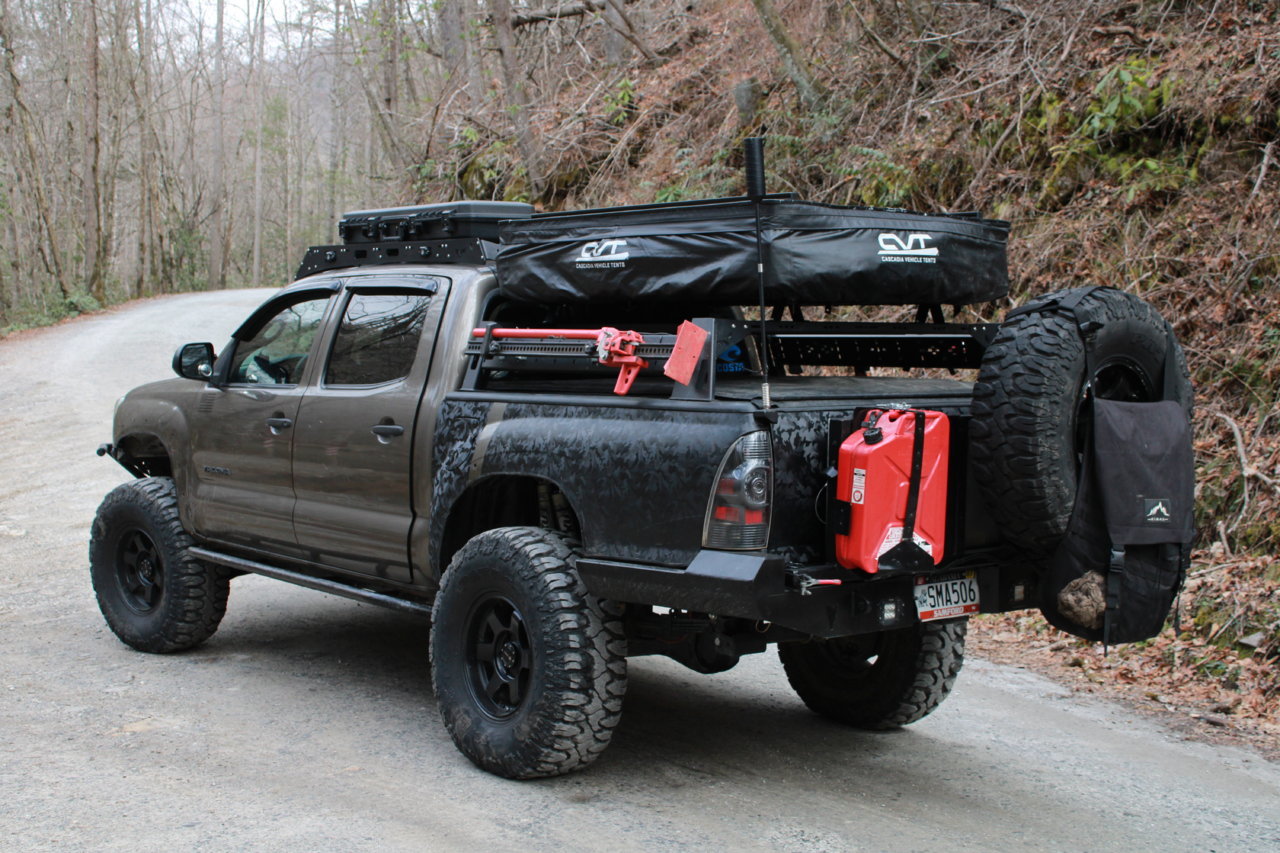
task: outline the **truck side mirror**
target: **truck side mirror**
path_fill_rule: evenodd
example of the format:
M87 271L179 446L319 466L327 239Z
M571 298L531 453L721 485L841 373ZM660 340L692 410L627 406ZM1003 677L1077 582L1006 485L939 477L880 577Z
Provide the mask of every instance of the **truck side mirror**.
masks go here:
M172 364L175 372L179 377L201 381L207 381L212 377L215 358L213 344L206 342L185 344L176 351Z

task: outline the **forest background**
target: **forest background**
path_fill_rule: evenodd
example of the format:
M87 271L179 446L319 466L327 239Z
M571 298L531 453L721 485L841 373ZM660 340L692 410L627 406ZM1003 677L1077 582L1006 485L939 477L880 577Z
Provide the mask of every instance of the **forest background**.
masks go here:
M0 332L6 333L140 297L223 287L285 284L307 245L332 242L341 210L468 198L525 200L547 210L740 194L742 137L766 135L770 187L817 201L943 210L975 209L1012 222L1010 299L972 313L990 320L1035 294L1088 283L1118 286L1151 300L1176 327L1196 382L1199 550L1182 603L1182 633L1103 655L1025 615L987 623L987 645L1035 632L1040 656L1073 666L1087 679L1133 684L1137 699L1169 706L1175 693L1217 724L1274 726L1280 711L1280 431L1280 150L1280 11L1272 0L309 0L0 0Z

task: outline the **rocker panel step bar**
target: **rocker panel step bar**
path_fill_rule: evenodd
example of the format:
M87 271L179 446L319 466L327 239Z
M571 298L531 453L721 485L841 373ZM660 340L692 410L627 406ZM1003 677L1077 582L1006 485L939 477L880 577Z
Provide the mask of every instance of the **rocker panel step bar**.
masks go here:
M351 586L335 581L324 579L242 558L224 554L198 547L191 547L190 554L198 559L230 568L260 575L315 590L400 611L430 618L433 611L432 606L361 588Z

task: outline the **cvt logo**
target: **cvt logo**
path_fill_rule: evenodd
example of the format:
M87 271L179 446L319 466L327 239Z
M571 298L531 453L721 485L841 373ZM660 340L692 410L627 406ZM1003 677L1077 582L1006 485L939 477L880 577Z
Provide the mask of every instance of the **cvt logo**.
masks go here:
M925 233L914 233L907 235L905 240L897 234L883 231L878 236L880 262L936 263L939 249L928 245L933 236Z
M1169 501L1165 499L1144 499L1144 513L1145 521L1149 523L1171 523L1171 513L1169 507Z
M623 239L610 239L606 240L587 242L576 259L577 266L605 264L620 264L629 259L629 251L627 251L627 241Z

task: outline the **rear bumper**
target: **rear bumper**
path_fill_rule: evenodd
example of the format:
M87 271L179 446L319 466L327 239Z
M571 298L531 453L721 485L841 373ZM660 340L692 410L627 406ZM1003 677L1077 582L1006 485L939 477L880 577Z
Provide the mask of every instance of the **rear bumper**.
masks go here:
M760 621L819 637L834 637L870 633L916 623L913 574L869 576L836 567L789 567L783 557L762 553L702 550L684 570L595 558L577 558L577 571L592 594L608 599ZM1034 606L1036 599L1034 576L1003 561L982 562L970 559L965 567L977 572L983 612L998 612ZM840 585L805 585L808 580L840 580Z

